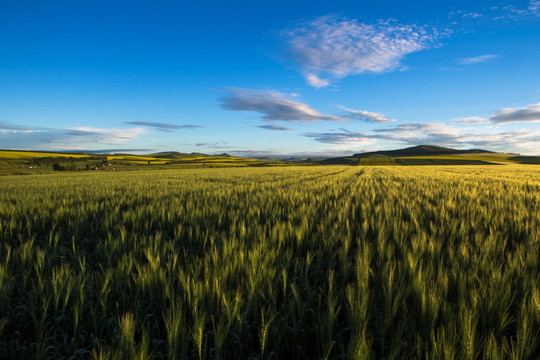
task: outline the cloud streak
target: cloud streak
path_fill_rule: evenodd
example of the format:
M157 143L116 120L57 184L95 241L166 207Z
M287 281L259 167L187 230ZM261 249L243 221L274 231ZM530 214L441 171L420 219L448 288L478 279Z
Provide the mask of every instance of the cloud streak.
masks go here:
M453 119L457 121L457 123L466 124L482 124L489 123L489 120L481 117L475 116L470 116L472 117L467 117L455 119Z
M540 0L530 0L528 4L527 8L517 7L513 4L502 7L503 14L498 16L493 19L495 20L507 19L514 20L519 20L523 18L532 17L540 17Z
M281 131L290 131L295 129L293 129L288 127L276 125L264 125L260 126L257 126L257 127L268 130Z
M337 108L342 109L344 113L337 115L331 115L318 112L306 104L295 100L285 94L275 91L246 89L238 88L228 88L221 90L227 94L220 99L222 108L233 111L251 111L258 112L263 120L267 122L283 121L288 122L344 121L357 120L372 123L383 123L397 121L386 117L383 114L364 110L357 110L338 105ZM269 125L257 126L267 130L294 130L288 127L273 124Z
M492 123L499 124L521 122L540 122L540 103L536 103L520 108L505 108L494 112L490 117L486 118L475 116L456 119L458 123Z
M465 58L459 59L457 61L459 64L466 65L481 63L487 62L500 56L493 54L485 54L487 55L482 55L478 56Z
M321 143L332 144L341 144L360 145L368 143L371 143L374 136L368 133L362 132L353 132L342 129L342 132L336 132L314 133L306 133L303 135L309 138L314 138L314 140Z
M279 150L233 150L226 152L235 156L255 157L262 158L282 158L284 159L293 157L296 158L313 158L345 156L349 155L355 150L349 149L341 149L337 150L310 151L290 152L283 152Z
M367 122L374 123L381 123L397 121L395 119L391 119L387 118L382 114L374 112L370 112L365 110L358 110L352 109L342 106L337 106L347 113L343 117L351 119L355 119L360 120Z
M233 111L251 111L260 113L263 120L269 122L277 121L294 122L336 121L342 121L347 120L342 117L320 113L306 104L293 100L282 93L275 91L256 90L237 88L228 88L223 90L226 94L220 99L222 108Z
M436 144L441 146L456 147L464 146L462 145L463 136L461 129L447 125L443 123L412 123L408 124L402 124L389 128L379 129L375 130L374 138L397 141L409 145Z
M129 122L125 122L125 124L132 125L150 127L155 128L161 131L170 132L181 129L190 129L201 128L204 126L196 125L185 124L183 125L178 125L166 123L157 122L139 121L131 121Z
M367 24L341 17L331 16L323 16L297 26L284 32L287 39L286 49L288 57L299 66L306 81L309 85L319 88L330 85L332 80L343 78L347 76L366 72L379 73L391 71L400 68L402 59L408 54L429 48L439 35L435 30L429 30L425 27L413 25L402 25L393 21L379 21L374 24Z
M12 129L17 126L11 126L11 129L0 128L0 142L3 147L13 149L84 149L91 148L99 144L114 145L123 144L136 139L147 132L144 128L139 127L133 128L111 128L77 127L66 129L28 129L22 126Z
M116 148L112 148L108 149L90 150L86 150L83 152L88 153L98 154L117 153L139 153L150 152L154 151L153 149L137 148L130 149Z
M540 103L536 103L522 108L507 108L496 111L488 120L495 123L524 122L540 122Z
M127 141L136 139L140 135L146 133L146 130L142 128L113 128L109 129L88 127L76 127L64 131L65 134L77 138L77 141L99 143L117 144L127 142Z
M3 122L0 121L0 130L16 130L20 131L31 130L30 128L15 124L11 124Z
M540 0L531 0L529 3L528 11L532 14L536 15L540 15Z

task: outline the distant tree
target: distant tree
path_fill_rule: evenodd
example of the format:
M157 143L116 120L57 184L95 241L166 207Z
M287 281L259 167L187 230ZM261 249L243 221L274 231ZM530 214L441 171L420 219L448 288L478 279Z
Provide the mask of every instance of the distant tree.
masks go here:
M66 169L66 168L58 163L54 163L52 166L54 171L65 171Z

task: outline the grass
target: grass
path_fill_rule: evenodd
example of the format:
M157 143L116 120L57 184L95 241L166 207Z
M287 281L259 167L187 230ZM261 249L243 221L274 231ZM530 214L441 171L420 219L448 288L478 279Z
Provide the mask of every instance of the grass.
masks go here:
M118 172L75 172L0 178L0 352L4 358L31 359L93 358L98 359L277 359L286 358L309 359L537 359L540 355L540 167L513 166L355 167L351 166L195 169Z

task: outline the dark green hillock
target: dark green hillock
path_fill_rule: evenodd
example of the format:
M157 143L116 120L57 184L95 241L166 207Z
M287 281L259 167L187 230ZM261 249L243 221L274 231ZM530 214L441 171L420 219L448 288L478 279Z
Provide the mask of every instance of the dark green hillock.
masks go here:
M540 156L516 156L508 158L508 160L511 160L521 164L540 164Z
M172 151L170 152L160 152L148 155L156 158L171 159L184 158L188 157L192 157L194 155L189 154Z
M451 155L473 153L490 153L489 151L477 149L463 150L459 150L431 145L421 145L417 146L401 149L385 151L379 151L366 153L354 154L353 157L363 158L368 157L375 155L382 155L392 157L417 156L444 155Z

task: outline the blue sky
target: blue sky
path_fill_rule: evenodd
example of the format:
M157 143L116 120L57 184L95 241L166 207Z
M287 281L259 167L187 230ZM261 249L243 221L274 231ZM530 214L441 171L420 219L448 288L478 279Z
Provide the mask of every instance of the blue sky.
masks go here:
M99 150L142 153L162 151L225 153L240 155L337 155L426 144L540 155L540 1L364 1L153 1L0 1L0 149L71 150Z

